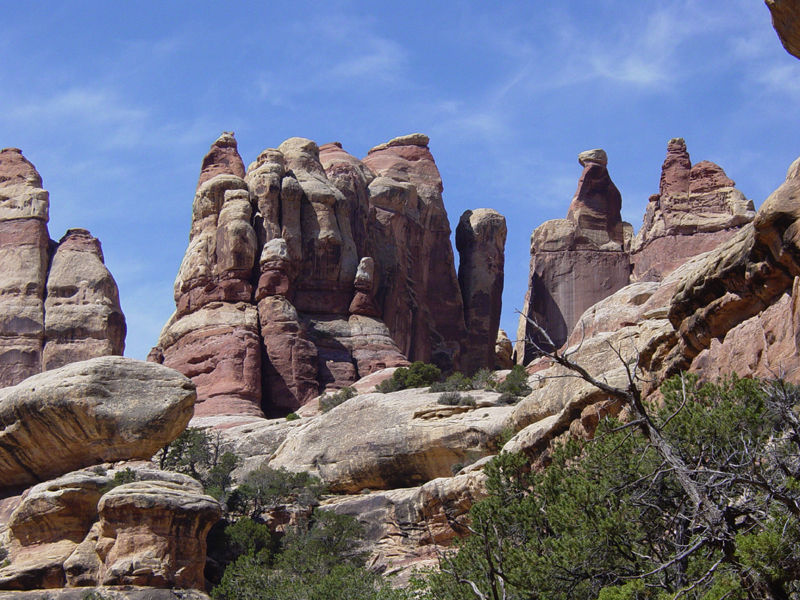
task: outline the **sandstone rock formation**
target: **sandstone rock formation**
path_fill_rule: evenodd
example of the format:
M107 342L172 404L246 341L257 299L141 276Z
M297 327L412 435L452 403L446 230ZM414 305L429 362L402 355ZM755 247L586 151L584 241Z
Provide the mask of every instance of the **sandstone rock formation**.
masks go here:
M502 277L503 235L498 230L486 245L476 244L475 269L493 269L494 283L479 283L481 275L464 270L464 279L476 287L469 292L475 306L469 316L482 331L467 341L463 300L455 271L449 224L442 200L440 176L423 134L406 136L374 148L363 162L346 153L337 142L319 148L311 139L291 138L275 149L265 149L244 173L233 134L223 134L205 158L194 202L190 242L175 285L176 313L165 326L151 358L192 378L198 386L197 418L234 414L245 418L292 412L326 390L353 385L357 380L381 369L407 365L409 360L434 361L446 370L458 368L467 347L483 366L493 364ZM490 286L492 298L484 309L479 285Z
M30 376L72 362L105 355L121 355L124 349L125 321L120 308L117 286L104 264L99 242L84 230L69 230L58 245L50 240L48 231L49 193L42 188L42 180L34 166L15 148L0 149L0 262L3 266L0 275L0 387L15 385Z
M795 0L764 0L771 13L773 25L786 51L795 57L800 58L800 4Z
M482 368L492 369L496 360L494 344L497 340L502 306L502 296L504 277L504 253L507 229L504 217L492 209L478 209L473 211L467 211L462 215L456 230L456 246L460 256L459 269L459 282L463 299L467 332L467 340L461 362L461 371L470 375Z
M105 266L100 242L84 229L70 229L60 241L52 259L46 287L45 312L45 343L43 353L43 370L54 369L70 363L97 357L123 354L126 329L125 319L120 307L117 286L111 274Z
M450 236L451 231L442 197L442 181L428 146L429 138L420 133L394 139L371 149L363 162L376 176L369 186L369 201L376 214L372 224L373 245L381 274L376 295L386 323L401 352L409 359L435 363L445 370L459 367L462 348L466 335L463 303L455 268Z
M207 532L220 516L220 506L213 498L204 495L201 485L188 476L154 470L146 463L128 463L125 467L137 481L115 487L111 486L114 473L96 469L73 472L33 487L24 494L7 522L9 564L0 569L0 590L23 590L104 585L128 585L204 590L205 542Z
M476 400L476 406L445 406L437 404L438 394L428 394L421 390L407 390L391 394L363 394L351 399L292 432L271 456L269 466L313 472L325 481L333 493L356 493L365 488L384 489L415 486L439 477L451 476L453 465L469 463L496 452L505 419L513 407L496 404L498 394L491 392L471 392Z
M631 247L631 259L634 265L632 279L642 281L659 281L692 256L714 249L755 216L754 206L716 164L704 160L692 166L684 139L676 138L668 142L667 155L662 170L659 193L650 197L643 224Z
M621 220L621 195L608 174L606 153L599 149L581 153L578 160L584 169L566 219L548 221L537 228L532 235L529 285L517 335L516 355L518 363L527 364L532 359L531 350L523 341L535 334L525 317L533 319L548 333L555 347L562 347L582 313L588 308L628 284L630 276L630 262L628 253L633 228Z
M190 420L196 395L192 382L170 369L136 360L110 356L95 358L30 377L20 384L0 391L0 488L11 488L33 484L75 469L104 462L138 458L149 459L154 453L179 435Z

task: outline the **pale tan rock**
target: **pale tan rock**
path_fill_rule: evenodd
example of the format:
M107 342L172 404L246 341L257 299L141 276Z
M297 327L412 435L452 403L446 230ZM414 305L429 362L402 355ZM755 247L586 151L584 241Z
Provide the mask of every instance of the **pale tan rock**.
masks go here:
M100 357L37 375L16 386L0 390L0 421L4 428L0 435L0 444L5 450L0 455L0 487L10 487L28 485L92 464L134 458L148 458L182 432L191 417L196 396L193 383L174 371L156 364L119 357Z
M599 333L612 332L627 326L635 325L642 317L645 304L659 288L660 284L656 282L638 282L624 287L610 296L600 301L585 311L574 328L567 342L568 346L576 345Z
M452 547L455 540L468 534L469 510L477 502L486 496L484 475L481 469L490 456L453 477L437 478L418 487L381 491L371 491L367 494L334 498L324 503L320 508L342 514L350 515L359 520L364 527L371 555L369 566L382 572L399 583L405 583L415 568L438 566L437 549Z
M99 537L96 545L98 556L104 561L98 577L103 585L147 585L156 587L205 589L203 570L205 566L206 536L211 526L220 518L221 510L218 502L209 496L175 483L144 481L120 485L104 495L98 505L99 519Z
M449 407L437 404L438 394L429 394L419 390L406 390L389 394L361 394L347 401L295 430L278 449L270 461L270 466L298 470L306 470L321 477L333 492L354 493L364 488L383 489L417 485L438 477L451 476L454 464L473 461L496 452L498 439L512 407L495 405L497 394L490 392L470 392L476 398L476 406Z
M124 351L126 328L125 320L120 304L117 284L105 265L100 242L84 229L70 229L62 238L52 260L47 280L47 296L45 302L45 343L43 353L43 369L48 370L95 357L113 355L121 356Z
M586 163L593 162L605 166L608 164L608 156L604 149L594 149L581 152L578 157L578 160L581 166L585 167Z
M513 353L514 347L512 342L508 337L506 333L503 329L498 329L497 339L495 345L495 353L494 370L501 369L510 369L514 366Z

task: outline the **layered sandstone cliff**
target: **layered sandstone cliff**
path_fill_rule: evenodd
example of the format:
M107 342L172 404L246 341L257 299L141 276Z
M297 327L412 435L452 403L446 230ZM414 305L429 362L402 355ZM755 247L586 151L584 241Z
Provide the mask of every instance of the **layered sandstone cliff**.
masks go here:
M123 354L126 328L115 281L105 266L99 241L82 229L69 230L59 243L50 240L47 226L49 210L49 193L43 189L40 174L17 148L0 149L0 262L4 266L0 273L0 387L14 385L32 375L69 363L99 356Z

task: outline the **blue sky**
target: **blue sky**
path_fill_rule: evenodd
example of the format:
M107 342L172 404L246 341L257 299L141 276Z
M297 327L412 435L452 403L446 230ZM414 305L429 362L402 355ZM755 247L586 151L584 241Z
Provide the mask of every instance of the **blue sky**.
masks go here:
M7 2L0 5L0 147L19 147L37 167L51 196L50 236L58 240L69 227L85 227L102 240L107 264L117 280L128 325L127 355L143 359L173 309L172 284L187 244L193 195L203 154L223 130L235 132L246 165L262 150L293 136L338 142L360 158L373 146L405 133L426 132L443 178L445 202L453 228L464 209L494 207L509 220L503 326L513 335L526 286L531 231L545 220L564 217L581 171L577 153L600 146L608 152L610 173L623 195L623 216L639 229L648 196L656 191L668 139L684 136L694 163L704 159L717 162L757 206L780 184L790 163L800 154L800 62L785 53L771 25L768 9L759 0L595 0L500 2L220 2L75 2Z

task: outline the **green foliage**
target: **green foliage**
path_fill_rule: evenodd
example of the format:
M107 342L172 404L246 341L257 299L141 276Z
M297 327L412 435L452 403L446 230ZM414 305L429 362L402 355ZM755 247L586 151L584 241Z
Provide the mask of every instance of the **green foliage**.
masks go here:
M721 520L710 520L708 507L696 511L674 469L638 427L624 427L610 420L600 424L594 441L568 441L552 450L550 465L542 471L531 472L526 456L502 453L486 466L488 497L471 508L471 535L443 560L441 572L428 575L423 594L438 600L494 599L629 600L688 598L695 600L800 598L800 493L797 488L800 471L800 423L795 407L800 396L795 388L779 383L768 387L756 381L733 379L714 385L699 386L695 377L670 379L662 388L663 404L650 410L662 438L690 469L683 474L703 489L710 502L722 512Z
M228 503L229 510L243 514L249 514L253 517L259 517L264 511L286 504L294 504L307 507L315 505L326 489L320 479L305 472L294 473L288 471L284 468L274 469L267 467L262 467L247 474L241 484L230 496Z
M116 472L112 480L101 489L102 493L105 493L121 485L134 482L137 480L136 473L129 466L123 470Z
M306 600L356 600L389 599L397 596L381 578L364 567L365 555L361 548L363 544L363 528L354 518L327 511L317 511L313 520L291 529L284 538L282 551L275 555L271 564L251 553L243 554L225 572L221 584L212 591L214 600L283 600L288 598Z
M471 380L472 382L472 389L479 390L491 390L495 388L496 384L494 377L494 372L482 367L473 376Z
M320 397L319 404L320 410L324 413L329 411L333 408L356 396L358 391L351 387L344 387L337 392L332 394L324 394Z
M462 393L457 391L451 391L440 394L436 403L449 406L476 406L476 401L474 397L470 395L462 395Z
M265 524L259 523L248 517L242 517L232 524L227 526L224 531L224 543L228 550L237 558L244 555L253 557L265 563L269 560L274 545L269 529Z
M530 387L527 383L528 375L522 365L514 365L511 371L506 377L504 381L496 386L495 389L502 394L510 394L517 397L521 397L529 395L532 391Z
M201 428L187 428L177 439L160 451L159 461L162 469L182 473L190 476L202 483L207 493L224 502L227 498L230 490L234 483L232 473L241 463L241 459L232 452L220 452L220 438L218 433L212 434Z
M291 421L298 420L300 417L296 413L292 412L288 414L285 416L286 421Z
M430 387L429 391L433 393L440 392L452 392L465 391L473 389L472 384L472 380L459 372L456 372L451 375L443 382L434 382Z
M434 365L416 361L409 367L400 367L393 373L391 378L385 380L376 386L376 391L383 393L389 393L405 389L413 388L426 387L434 383L441 376L441 370Z

